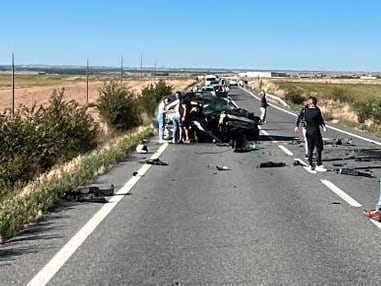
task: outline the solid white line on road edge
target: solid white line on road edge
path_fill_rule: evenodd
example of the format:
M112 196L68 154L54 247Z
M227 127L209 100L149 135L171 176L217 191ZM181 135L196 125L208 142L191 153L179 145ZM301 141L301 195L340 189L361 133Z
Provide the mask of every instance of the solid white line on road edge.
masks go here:
M54 276L72 255L103 220L124 197L120 194L127 194L142 176L133 176L119 191L115 192L116 196L113 197L75 234L56 254L39 272L35 277L30 280L27 286L45 286ZM165 142L151 158L152 159L158 158L164 151L167 147L169 145ZM138 170L138 174L143 175L152 166L148 164L145 164Z
M375 226L379 228L380 230L381 228L381 222L375 221L377 220L369 219L374 225L375 223Z
M283 151L289 156L293 156L294 154L288 149L284 146L282 145L278 145L279 148Z
M355 200L353 199L347 194L331 182L325 179L321 179L321 182L337 195L345 201L350 205L354 207L361 207L362 205Z
M303 165L304 167L308 167L308 163L307 163L301 159L299 158L294 158L294 161L296 161Z

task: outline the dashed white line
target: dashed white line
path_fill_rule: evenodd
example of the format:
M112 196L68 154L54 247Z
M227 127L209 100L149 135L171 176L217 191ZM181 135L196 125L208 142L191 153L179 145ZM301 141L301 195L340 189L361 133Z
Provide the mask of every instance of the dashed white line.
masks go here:
M288 149L284 146L282 145L278 145L279 148L285 153L289 156L293 156L294 154Z
M325 179L321 179L321 182L337 195L345 201L351 206L356 207L361 207L362 205L352 198L347 194L331 182Z
M129 193L132 188L148 170L152 166L148 164L144 164L137 172L142 176L133 176L120 190L116 192L116 196L114 196L71 238L59 251L40 271L35 277L30 280L27 286L45 286L54 276L72 255L103 220L124 197L121 195ZM150 159L157 159L164 151L168 145L167 143L159 147L158 151Z

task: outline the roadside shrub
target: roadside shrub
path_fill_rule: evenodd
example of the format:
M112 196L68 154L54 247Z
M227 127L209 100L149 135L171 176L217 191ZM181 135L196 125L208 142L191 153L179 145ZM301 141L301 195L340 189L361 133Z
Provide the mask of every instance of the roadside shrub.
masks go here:
M73 101L66 102L63 100L64 90L59 91L55 90L52 95L50 101L50 105L46 108L34 106L31 108L22 107L16 111L15 116L7 115L0 116L0 141L2 148L0 148L0 186L8 188L13 186L17 183L24 184L41 173L46 171L59 162L67 161L79 154L84 153L95 148L97 144L98 126L94 121L90 115L86 113L86 108Z
M39 158L36 158L36 142L38 139L36 132L36 126L35 122L28 120L28 117L22 115L26 110L17 110L14 116L6 115L0 116L0 186L4 188L12 187L17 181L27 181L40 171Z
M141 122L139 114L138 103L136 96L120 83L115 81L111 81L109 82L105 82L103 86L99 90L99 97L96 106L102 118L110 129L116 131L126 131L138 126Z
M87 113L87 107L81 105L74 100L68 101L64 101L64 89L54 91L50 99L48 107L42 109L37 113L36 120L38 124L38 133L44 143L40 149L43 162L52 162L43 168L49 168L59 160L65 161L69 160L78 155L94 149L97 145L97 138L99 131L99 127L90 114Z
M380 124L381 122L381 98L374 98L372 102L372 109L371 116L373 120L376 124Z
M301 91L298 89L294 87L288 89L285 94L285 100L291 104L300 105L306 100L305 96L303 96Z
M366 100L361 100L355 101L352 107L355 112L357 116L359 124L360 123L364 123L367 119L371 119L372 117L373 110L372 103L373 102L368 99Z
M160 80L159 82L155 83L155 85L151 84L143 88L141 96L139 99L139 104L141 108L141 111L146 113L149 114L153 114L154 110L156 106L164 96L170 95L172 92L172 86L166 84L164 80Z

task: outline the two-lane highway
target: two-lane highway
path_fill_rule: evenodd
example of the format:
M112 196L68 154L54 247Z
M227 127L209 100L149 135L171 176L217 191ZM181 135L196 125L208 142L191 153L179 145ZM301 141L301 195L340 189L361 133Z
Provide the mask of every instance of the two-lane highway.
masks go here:
M68 217L65 224L47 219L56 233L54 246L48 240L38 239L38 253L10 255L0 261L1 285L36 285L43 285L43 276L54 274L46 285L379 285L381 274L378 260L381 248L380 240L381 230L361 215L361 209L374 206L379 192L380 161L355 161L352 155L361 150L379 150L379 145L353 136L353 145L324 146L323 161L328 169L336 166L359 167L373 172L375 178L357 177L330 172L310 174L301 166L293 166L294 158L303 158L303 145L292 140L297 135L293 131L295 116L272 106L268 109L267 121L262 127L261 141L258 149L247 153L234 153L230 147L220 147L211 143L195 144L163 145L160 150L160 159L169 163L169 166L148 166L129 188L107 214L88 232L82 243L74 243L66 260L62 262L50 260L82 227L78 222L78 218L85 224L91 216L102 210L102 206L71 206L71 210L63 210ZM130 178L133 170L143 166L137 162L142 155L134 155L131 160L115 167L111 172L99 179L104 183L117 183L121 188ZM258 99L239 88L231 90L232 97L242 107L259 113ZM6 247L9 254L13 248L22 249L24 244L33 245L30 241L14 239ZM259 163L268 161L285 162L286 167L258 168ZM331 138L347 138L351 136L330 128L323 136ZM216 165L229 167L226 171L217 170ZM49 245L52 251L44 250L43 245ZM78 212L76 217L70 216L71 212ZM151 144L151 150L160 146Z

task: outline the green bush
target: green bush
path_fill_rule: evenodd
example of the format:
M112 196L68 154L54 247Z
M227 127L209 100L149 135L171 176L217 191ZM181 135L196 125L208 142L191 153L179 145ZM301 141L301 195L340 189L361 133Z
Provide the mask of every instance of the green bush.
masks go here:
M375 98L374 98L372 102L372 109L371 116L373 120L376 124L380 124L381 122L381 98L377 98L379 97Z
M149 114L153 114L154 110L156 106L164 96L169 96L172 92L172 86L166 84L164 80L160 80L157 84L156 82L155 85L151 84L143 88L141 96L139 99L139 104L141 108L141 111L146 113Z
M304 95L303 97L302 91L294 87L291 87L291 88L287 90L285 96L285 100L292 104L299 105L301 105L306 99Z
M37 173L40 171L39 164L39 160L36 156L35 143L38 138L35 131L37 127L33 121L29 121L27 117L23 116L23 111L17 111L14 116L2 116L0 119L0 139L1 143L0 154L0 186L7 187L11 187L18 181L27 181Z
M75 156L93 149L97 146L98 126L87 112L85 108L73 101L66 102L63 100L64 90L54 92L51 97L49 106L45 108L34 106L30 109L23 107L17 110L14 116L4 115L0 117L0 141L2 148L0 148L0 186L8 188L13 186L18 182L22 184L27 182L39 174L48 170L56 163L69 160Z
M55 90L52 95L48 107L44 108L37 113L36 120L40 129L38 133L44 143L40 149L42 156L43 162L52 162L56 163L59 160L67 161L80 154L94 149L97 145L97 139L99 132L99 126L88 112L86 107L80 105L75 101L66 101L63 99L64 95L64 88L59 91ZM48 164L47 168L51 167L51 164Z
M102 118L111 130L120 131L127 131L141 124L141 120L139 115L138 102L135 95L132 93L124 86L121 83L114 81L106 82L99 90L99 97L96 106Z
M352 106L352 107L355 112L357 116L359 124L360 123L364 123L366 119L371 119L372 117L373 110L372 105L372 101L370 100L358 100L357 102L356 100Z

